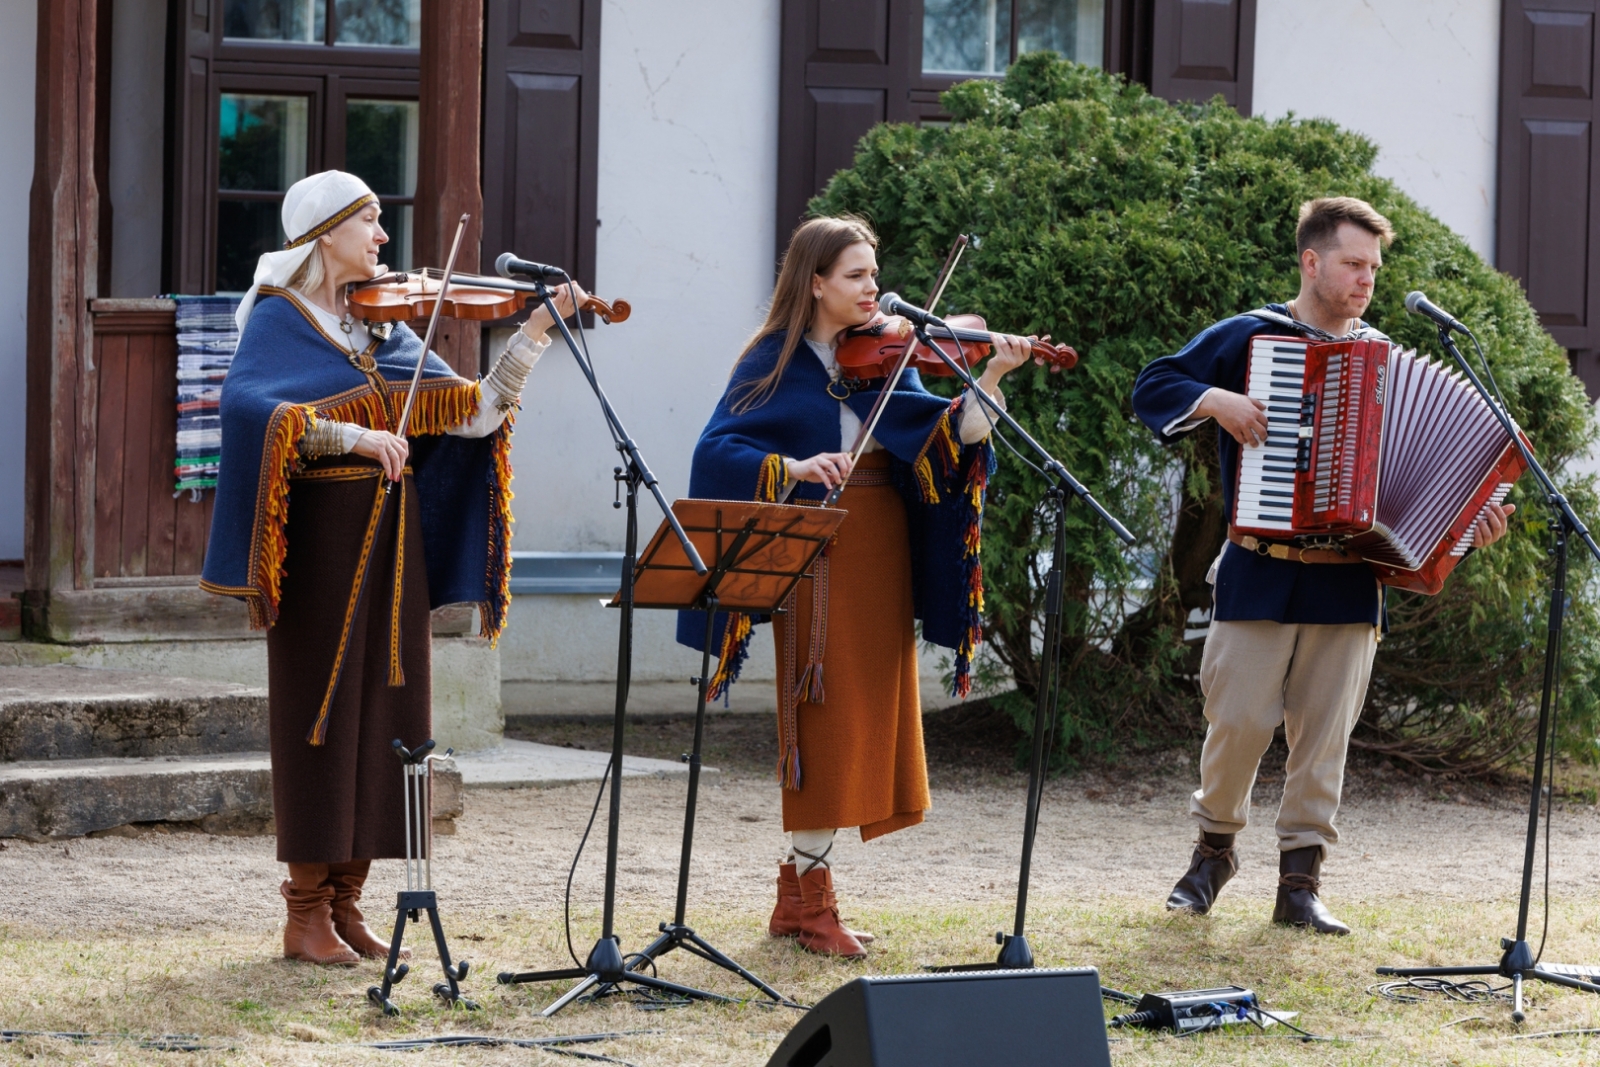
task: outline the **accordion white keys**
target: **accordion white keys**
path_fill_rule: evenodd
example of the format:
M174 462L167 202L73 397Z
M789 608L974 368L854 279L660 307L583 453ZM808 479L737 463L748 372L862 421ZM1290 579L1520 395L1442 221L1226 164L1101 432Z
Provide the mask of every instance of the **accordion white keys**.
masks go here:
M1525 468L1520 451L1474 388L1457 372L1379 339L1313 343L1303 338L1262 335L1252 339L1245 392L1266 405L1269 427L1264 445L1240 449L1232 523L1239 532L1274 541L1301 539L1337 546L1368 561L1380 582L1429 594L1438 593L1450 572L1471 547L1477 523L1490 505L1501 503Z

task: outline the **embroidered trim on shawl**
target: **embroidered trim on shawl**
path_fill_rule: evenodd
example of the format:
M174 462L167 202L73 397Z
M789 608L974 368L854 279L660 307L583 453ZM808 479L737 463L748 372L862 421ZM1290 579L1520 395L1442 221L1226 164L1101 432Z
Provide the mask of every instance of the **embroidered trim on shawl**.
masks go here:
M248 590L207 589L212 592L246 597L253 629L268 629L276 622L287 546L286 529L290 478L301 466L296 444L315 418L348 422L371 428L387 426L382 400L367 386L305 405L282 405L269 422L258 487ZM481 401L480 383L441 378L421 381L412 413L413 434L441 434L475 417ZM491 516L491 528L502 547L489 558L504 562L497 601L483 612L483 636L496 640L503 628L509 602L510 478L508 419L495 446L498 516Z

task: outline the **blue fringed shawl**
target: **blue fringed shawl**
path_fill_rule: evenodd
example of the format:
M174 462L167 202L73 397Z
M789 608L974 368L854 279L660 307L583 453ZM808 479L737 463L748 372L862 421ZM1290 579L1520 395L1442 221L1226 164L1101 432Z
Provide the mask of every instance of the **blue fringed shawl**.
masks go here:
M375 366L371 376L356 368L341 347L283 290L264 287L243 333L221 393L222 444L217 492L201 588L247 601L254 626L268 628L277 620L292 475L301 461L295 445L315 418L351 422L375 429L393 429L423 347L421 340L404 324L369 352ZM476 415L481 386L458 377L436 354L428 353L410 423L410 463L419 500L430 606L466 602L479 605L483 635L495 640L503 628L509 600L510 542L510 417L494 434L478 439L447 436L443 432Z
M994 456L989 441L962 447L956 428L963 400L950 401L928 393L915 369L903 374L872 436L891 454L891 480L906 502L915 617L921 621L923 639L956 651L953 692L964 696L970 689L970 661L982 634L983 585L980 558L981 519ZM783 459L841 450L838 400L828 394L829 374L803 342L792 358L771 400L739 414L731 410L743 387L767 374L775 366L785 335L782 331L764 338L739 364L694 450L688 495L698 499L772 500L783 486ZM769 618L726 612L715 621L713 646L720 660L711 693L719 696L737 677L747 654L752 626ZM678 642L702 652L705 630L703 612L679 612ZM846 403L865 421L878 392L875 386L853 394ZM790 499L820 501L827 494L820 484L800 483ZM848 488L841 504L848 509Z

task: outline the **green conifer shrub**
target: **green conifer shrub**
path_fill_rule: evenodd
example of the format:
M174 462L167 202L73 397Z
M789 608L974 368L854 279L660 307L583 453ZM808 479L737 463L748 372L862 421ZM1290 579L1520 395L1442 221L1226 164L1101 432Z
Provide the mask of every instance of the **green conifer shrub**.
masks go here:
M1199 641L1183 639L1190 611L1210 607L1204 575L1225 534L1214 428L1209 424L1174 447L1163 447L1130 412L1131 385L1144 363L1172 352L1214 321L1297 293L1294 234L1298 205L1317 195L1353 195L1372 202L1397 228L1367 319L1400 343L1443 358L1431 326L1403 311L1403 293L1418 287L1475 328L1515 417L1586 517L1600 526L1593 486L1562 472L1597 436L1594 411L1518 286L1373 169L1374 144L1325 120L1242 118L1223 103L1171 105L1115 77L1041 53L1023 57L1002 80L960 83L943 96L950 126L878 125L861 142L852 168L838 173L811 206L813 213L857 212L872 220L882 237L883 284L917 300L926 295L953 236L964 231L977 237L946 293L941 312L979 312L995 330L1054 335L1083 354L1078 368L1060 375L1024 368L1006 379L1010 410L1140 538L1127 552L1082 505L1069 506L1064 696L1056 750L1059 758L1192 741L1203 728L1197 683ZM1390 592L1390 633L1381 644L1357 742L1428 769L1465 774L1491 772L1524 755L1537 705L1545 637L1549 534L1548 513L1525 476L1511 497L1519 507L1508 539L1465 560L1437 598ZM984 531L988 631L979 679L1016 681L1016 691L999 698L1025 732L1031 730L1049 529L1040 506L1044 481L1002 446ZM1564 677L1563 736L1570 749L1593 753L1600 720L1600 636L1591 569L1575 551Z

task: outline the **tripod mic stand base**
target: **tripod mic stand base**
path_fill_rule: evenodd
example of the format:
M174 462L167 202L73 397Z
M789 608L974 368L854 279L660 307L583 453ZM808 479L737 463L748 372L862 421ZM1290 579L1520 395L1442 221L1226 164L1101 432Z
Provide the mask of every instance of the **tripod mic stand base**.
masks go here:
M1378 975L1403 978L1422 977L1453 977L1499 975L1512 980L1513 1021L1520 1024L1526 1020L1522 988L1527 980L1537 980L1564 987L1600 994L1600 983L1589 981L1551 969L1562 965L1553 964L1548 968L1538 964L1527 941L1501 938L1503 953L1500 963L1496 965L1426 967L1380 967L1375 970ZM1591 978L1600 978L1600 968L1564 968Z
M923 970L934 973L976 972L994 970L1024 970L1033 969L1035 965L1034 957L1025 935L1019 934L1008 935L998 930L994 938L1001 949L994 963L984 963L926 966Z
M619 939L614 935L601 938L590 952L584 967L524 972L501 972L497 977L498 983L508 985L569 980L578 979L578 983L541 1012L542 1017L552 1017L570 1004L586 994L598 997L620 990L621 985L631 984L690 1000L709 1000L737 1004L734 998L675 983L629 969L621 952Z
M691 928L680 923L662 922L659 927L660 935L635 957L632 966L634 970L649 964L676 949L681 949L737 975L778 1004L796 1007L802 1006L780 993L709 943Z

